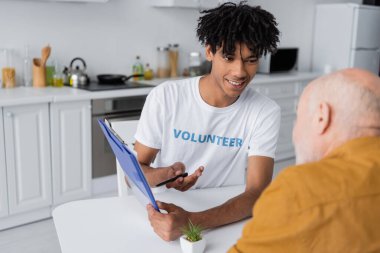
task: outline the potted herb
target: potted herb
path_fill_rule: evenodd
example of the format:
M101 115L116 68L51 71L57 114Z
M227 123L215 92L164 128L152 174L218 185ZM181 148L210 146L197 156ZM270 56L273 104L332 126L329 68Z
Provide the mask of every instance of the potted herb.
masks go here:
M206 242L204 238L202 238L202 233L203 229L199 226L193 224L189 219L189 222L187 226L182 229L183 236L181 236L180 240L181 248L183 253L203 253L204 250L206 245Z

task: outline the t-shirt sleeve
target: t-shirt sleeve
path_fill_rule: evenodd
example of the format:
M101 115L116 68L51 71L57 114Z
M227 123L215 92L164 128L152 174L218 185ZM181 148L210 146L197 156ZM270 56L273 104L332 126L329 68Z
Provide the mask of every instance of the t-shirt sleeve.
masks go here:
M270 108L264 108L257 120L257 125L253 130L249 141L249 145L248 156L255 156L253 155L264 156L274 158L279 134L281 116L281 112L280 108L277 104L272 101L265 106Z
M157 87L151 91L148 95L141 114L137 129L135 136L136 140L146 146L156 149L161 149L164 118L163 100L160 95L162 94L162 87Z

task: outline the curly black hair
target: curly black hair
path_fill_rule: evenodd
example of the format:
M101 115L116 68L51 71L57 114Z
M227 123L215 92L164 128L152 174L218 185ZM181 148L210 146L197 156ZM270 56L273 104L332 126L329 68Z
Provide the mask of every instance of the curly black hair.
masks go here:
M272 14L264 10L259 6L248 6L244 0L238 4L227 2L215 8L201 11L202 16L198 19L197 35L202 45L209 45L214 54L221 46L223 54L233 55L235 51L235 43L241 43L246 44L249 49L257 58L268 53L275 53L277 49L277 44L279 41L279 32L275 18Z

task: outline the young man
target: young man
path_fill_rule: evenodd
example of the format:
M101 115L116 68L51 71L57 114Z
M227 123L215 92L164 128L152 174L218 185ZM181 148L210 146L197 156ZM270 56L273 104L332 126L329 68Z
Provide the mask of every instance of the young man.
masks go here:
M216 8L204 11L198 22L197 36L206 49L206 57L212 64L211 73L205 76L164 83L152 90L148 97L142 113L136 136L135 151L151 186L186 171L190 174L187 178L181 177L166 187L184 191L192 187L199 188L246 184L245 192L231 199L220 206L197 213L188 212L172 204L158 203L160 209L167 210L167 214L156 212L151 206L147 206L150 222L155 232L165 240L174 240L181 235L180 229L190 220L204 228L210 228L234 222L250 216L252 207L258 197L271 180L273 171L274 157L280 122L280 108L276 103L254 91L251 87L247 87L255 75L258 65L258 59L264 54L275 51L279 33L275 19L271 14L259 7L252 7L243 3L238 4L226 3Z
M301 97L297 111L297 119L293 131L293 140L296 151L297 166L286 168L264 192L256 204L253 211L254 218L247 223L237 244L230 249L229 253L241 253L256 252L260 253L291 252L305 253L320 252L380 252L380 98L380 78L369 72L358 69L346 69L315 80L306 87Z

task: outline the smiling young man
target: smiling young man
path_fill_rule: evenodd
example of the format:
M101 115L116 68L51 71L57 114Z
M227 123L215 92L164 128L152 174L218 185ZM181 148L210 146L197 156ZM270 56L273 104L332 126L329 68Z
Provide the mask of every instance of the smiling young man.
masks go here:
M252 207L264 188L270 183L273 171L274 157L280 122L280 108L275 102L261 95L248 86L256 73L259 59L262 55L276 50L279 32L274 16L259 7L252 7L244 3L226 3L216 8L204 11L199 20L197 34L206 51L206 59L212 63L211 73L205 76L166 82L152 90L148 97L143 110L136 135L135 151L151 186L186 171L190 176L180 178L165 186L182 191L188 190L190 187L201 188L246 184L245 191L219 206L200 212L189 212L172 204L158 203L160 209L167 210L167 214L156 212L151 206L147 206L150 222L155 232L165 240L173 240L179 237L181 228L190 220L204 228L210 228L234 222L250 216Z

